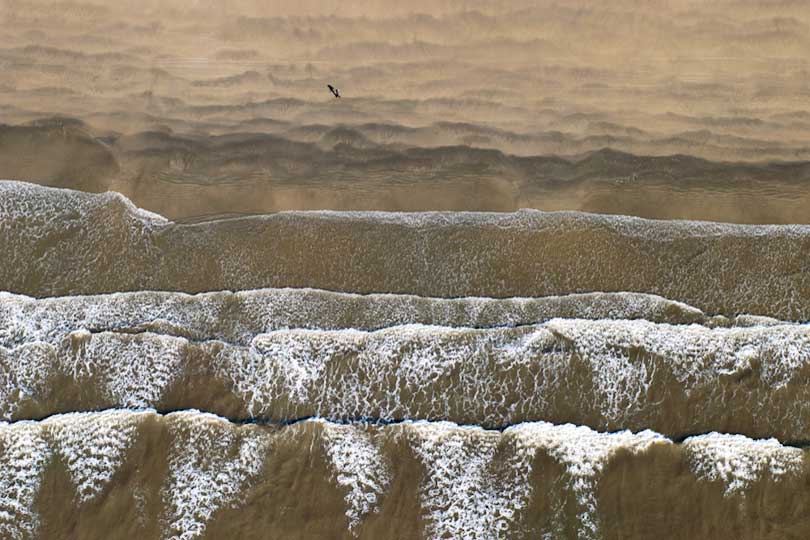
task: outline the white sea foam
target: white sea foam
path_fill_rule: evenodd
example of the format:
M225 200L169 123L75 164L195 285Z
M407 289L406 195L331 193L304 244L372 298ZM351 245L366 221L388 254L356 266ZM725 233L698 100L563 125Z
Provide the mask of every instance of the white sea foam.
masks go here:
M723 483L725 495L745 494L745 490L768 473L772 479L777 480L792 473L800 472L804 461L804 453L801 449L784 446L774 439L755 440L740 435L713 433L688 438L684 441L683 446L693 472L700 478L710 481L719 481Z
M735 373L751 368L751 359L756 358L763 360L761 368L763 381L777 388L784 386L799 367L810 363L810 327L803 325L773 325L749 328L707 328L697 325L680 326L653 323L641 320L601 321L553 319L543 326L569 341L586 360L594 362L597 370L601 363L610 364L612 358L620 357L626 369L637 369L627 364L630 360L628 351L634 349L665 359L673 373L682 384L702 382L719 375Z
M165 391L182 370L187 343L185 339L153 335L142 335L132 336L113 333L90 334L84 330L70 333L68 346L72 349L72 354L62 353L63 371L70 374L78 381L89 379L101 381L100 387L115 406L129 408L143 408L156 406Z
M302 404L310 403L314 396L312 395L313 385L321 379L329 365L333 360L358 352L357 344L366 334L351 330L344 330L335 332L341 339L334 339L333 335L311 330L291 330L256 337L252 344L252 349L258 352L264 361L263 365L260 369L264 376L265 381L280 381L286 396L292 401Z
M0 266L0 279L8 288L41 296L113 290L200 288L240 289L260 284L277 285L307 282L328 287L361 290L399 290L438 296L532 294L558 294L565 291L604 289L655 292L693 303L699 307L719 313L751 313L807 321L808 305L802 294L807 278L801 247L810 235L807 225L756 226L697 222L657 221L629 217L560 212L521 211L509 214L461 213L285 213L245 218L238 223L257 226L268 233L243 242L228 220L185 228L134 209L130 202L117 194L92 195L13 182L0 182L0 235L8 264ZM335 241L344 248L327 250L341 263L322 265L326 273L309 274L308 263L276 256L274 232L298 230L322 242ZM383 259L393 249L399 255L384 271L361 276L354 270ZM567 242L576 237L584 241L582 253L553 250L551 239ZM711 272L695 272L687 258L698 251ZM364 242L348 232L357 227L377 231ZM461 245L476 246L447 257L448 248ZM212 271L207 276L194 276L193 268L204 267ZM514 267L508 274L501 271L506 260ZM526 256L528 248L539 256ZM211 241L221 246L211 251ZM345 250L361 257L349 257Z
M528 531L525 513L534 493L532 481L534 464L542 452L563 467L562 486L573 499L573 507L565 501L552 505L552 512L576 509L577 537L585 540L603 537L597 495L601 478L614 457L631 458L658 445L667 445L700 481L721 482L726 495L745 497L750 487L804 472L806 451L782 445L775 440L754 440L738 435L711 434L688 438L681 446L652 431L603 433L580 426L551 424L543 422L519 424L500 432L442 422L405 422L396 426L341 425L315 419L333 479L345 494L347 523L351 532L357 534L364 519L381 507L400 464L387 462L380 449L382 444L405 442L425 469L418 490L429 538L511 538L515 531ZM154 412L116 411L58 415L41 422L0 423L0 538L12 540L37 539L40 521L36 506L45 472L54 457L65 464L79 504L99 496L115 475L138 436L140 422L152 415L167 428L156 432L169 437L167 478L161 492L164 499L163 534L164 539L189 540L204 537L211 519L220 510L239 507L251 485L261 478L273 437L280 433L256 426L240 426L210 414L191 411L160 416ZM144 494L137 483L132 486L137 508L145 510ZM563 526L537 534L562 534Z
M147 416L155 413L113 410L97 413L73 413L55 416L45 420L42 424L54 449L66 466L75 487L78 502L82 503L93 499L105 488L124 461L126 453L133 443L136 436L139 422Z
M47 391L49 377L54 374L57 357L54 347L48 344L35 342L10 349L0 348L0 418L10 419L24 400L35 400L43 395Z
M362 521L368 514L379 510L380 499L388 489L391 478L390 465L369 433L359 426L334 424L323 421L322 434L325 450L331 464L336 482L346 490L345 501L347 506L346 513L350 530L355 532Z
M805 399L779 398L779 392L789 386L802 388L810 362L810 327L803 325L778 325L758 327L707 328L697 325L679 326L641 321L595 321L554 319L542 326L557 334L591 371L594 384L593 406L609 419L620 422L635 410L649 409L651 403L647 396L653 381L667 375L674 376L686 397L696 390L709 391L706 412L723 405L721 390L724 381L745 379L761 384L750 385L745 393L737 393L736 400L751 400L745 405L760 422L780 416L785 430L795 431L797 438L804 437L808 407Z
M569 487L576 498L580 509L579 518L578 538L585 540L598 540L601 536L599 517L596 496L596 489L599 476L613 454L619 449L640 453L656 443L669 443L668 439L652 431L633 433L627 431L612 433L597 432L583 426L565 425L555 425L543 422L521 424L507 429L504 433L504 437L513 437L522 451L531 453L540 450L546 452L563 466L569 476Z
M723 407L731 403L747 409L755 422L750 433L761 436L778 418L778 438L807 438L810 400L790 398L793 392L803 397L810 364L810 327L803 325L734 328L708 328L696 325L655 324L644 321L603 321L555 319L544 324L514 328L479 329L408 325L375 331L343 330L279 330L256 336L249 348L213 341L192 344L187 339L151 333L134 334L77 330L60 339L58 347L46 342L0 349L0 416L10 420L23 402L46 403L53 399L48 382L54 375L66 375L75 389L95 400L88 407L157 407L172 385L201 369L228 383L252 416L279 419L319 416L336 419L378 418L384 420L436 418L494 426L555 416L563 400L574 405L585 423L600 429L653 427L676 436L689 427L666 418L664 412L689 410L696 394L704 405L692 418L700 430L747 428L720 424ZM204 395L191 406L208 407ZM187 364L191 358L199 359L200 366Z
M32 341L58 342L63 335L85 327L96 333L124 329L146 329L170 333L198 340L215 339L246 345L257 334L286 328L305 328L331 330L350 328L370 330L405 324L416 324L469 327L499 327L540 323L554 317L573 317L585 319L615 318L681 322L700 322L707 318L695 308L651 294L633 293L588 293L532 298L436 298L397 294L373 294L365 295L309 289L259 289L239 292L223 291L191 295L183 293L149 291L83 296L70 296L38 299L0 292L0 346L9 347Z
M52 457L47 441L43 438L40 425L31 421L14 424L0 424L0 538L7 540L33 540L38 538L39 517L35 507L37 497L40 490L43 472Z
M541 361L538 349L548 345L549 332L539 329L539 336L527 336L531 329L481 331L416 325L408 325L372 332L350 330L328 331L300 330L278 331L258 336L249 350L219 349L216 353L215 368L245 401L251 414L267 414L279 399L291 408L283 413L299 417L301 408L332 418L353 418L369 416L387 419L459 415L466 411L477 411L482 421L509 422L509 415L518 412L517 406L503 405L504 396L510 393L508 374L514 370L550 372L547 378L533 380L532 391L521 397L520 407L536 411L557 381L552 371L560 365L547 357Z
M262 469L270 443L269 436L257 429L237 429L225 419L213 415L191 411L168 414L165 418L174 441L169 455L169 477L163 493L166 503L166 524L163 537L167 540L191 540L203 537L210 519L218 510L237 506L250 482L258 476Z
M428 522L427 533L429 538L490 539L505 538L517 514L525 507L530 489L528 482L529 464L516 455L504 464L507 468L506 474L498 475L494 457L501 434L472 427L461 427L449 422L416 422L405 426L413 442L413 449L427 471L420 485L420 497Z

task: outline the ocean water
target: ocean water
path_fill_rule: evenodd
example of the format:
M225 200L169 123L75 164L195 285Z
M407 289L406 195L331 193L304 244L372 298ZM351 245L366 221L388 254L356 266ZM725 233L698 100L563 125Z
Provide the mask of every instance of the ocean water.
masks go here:
M0 424L1 471L0 526L4 538L58 538L67 534L82 538L219 538L229 534L241 538L590 538L663 536L677 538L723 537L731 527L744 538L775 538L801 534L807 523L797 510L808 501L806 451L774 440L710 433L676 442L652 430L601 432L577 425L528 421L498 431L444 421L404 421L385 425L310 419L282 425L239 423L194 410L161 414L151 410L113 410L55 415L43 421ZM687 519L702 508L704 520ZM761 534L763 518L773 524Z
M420 539L801 538L810 531L807 442L810 438L810 328L804 324L810 310L810 227L651 220L570 212L446 213L297 212L180 224L138 208L118 193L92 194L3 181L0 190L0 537L4 539L309 539L313 538Z
M798 321L810 319L810 225L745 225L689 221L667 221L572 212L545 212L526 210L510 213L443 212L405 213L367 212L287 212L182 225L138 208L118 193L93 194L6 181L0 184L0 247L7 263L0 267L0 281L5 291L39 297L146 290L196 292L266 288L305 287L352 293L393 293L432 297L535 297L597 292L633 292L654 294L691 305L714 316L746 314Z
M810 13L807 0L485 0L0 0L0 533L0 540L802 540L810 538Z

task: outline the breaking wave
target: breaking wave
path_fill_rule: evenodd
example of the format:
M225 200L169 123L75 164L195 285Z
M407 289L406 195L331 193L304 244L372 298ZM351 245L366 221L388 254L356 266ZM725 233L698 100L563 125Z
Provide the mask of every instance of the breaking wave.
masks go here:
M0 537L17 540L47 538L191 540L209 538L464 538L779 538L807 536L805 510L810 504L806 441L810 441L810 350L808 256L810 229L802 226L742 226L693 222L661 222L573 213L290 213L181 225L138 209L119 194L92 195L10 182L0 184L0 451Z
M0 250L7 256L0 275L3 290L39 297L144 290L196 292L281 287L307 287L355 293L397 293L439 297L479 296L496 297L532 297L589 292L644 292L689 304L707 313L731 316L744 313L794 320L810 319L810 271L805 263L810 255L810 225L753 226L681 221L659 221L568 212L465 213L285 212L277 214L181 225L138 209L118 194L93 195L14 182L0 182Z

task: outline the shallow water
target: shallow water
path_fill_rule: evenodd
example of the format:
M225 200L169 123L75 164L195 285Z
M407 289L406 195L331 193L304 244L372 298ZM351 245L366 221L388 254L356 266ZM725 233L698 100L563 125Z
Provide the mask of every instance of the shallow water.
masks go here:
M408 422L383 426L310 420L284 426L240 425L209 414L190 411L161 415L148 411L111 410L99 413L57 415L44 421L0 424L0 486L0 529L7 538L53 538L68 530L80 538L217 538L227 534L242 538L516 538L520 537L595 538L662 536L669 538L713 538L732 530L743 538L784 538L804 531L805 520L794 512L805 504L808 475L806 451L776 441L715 434L691 437L678 444L652 431L600 433L581 426L526 422L498 432L446 422ZM687 519L701 508L712 508L701 521Z
M180 225L137 208L117 194L94 195L11 182L0 184L0 247L8 261L0 269L0 282L5 290L37 297L142 290L159 290L191 292L279 287L307 287L357 293L397 293L441 297L476 296L544 296L574 293L631 291L656 294L695 306L705 312L729 316L744 313L794 320L810 319L810 226L753 226L681 221L660 221L569 212L549 213L526 210L514 213L387 213L293 212L185 225Z
M0 233L0 540L240 540L295 539L442 540L810 539L810 392L810 111L807 100L810 12L803 1L559 0L296 0L0 0Z
M225 537L252 538L782 538L806 535L807 442L810 438L807 383L810 355L806 255L810 230L804 226L755 226L657 221L576 213L288 213L181 225L140 209L118 194L93 195L12 182L0 184L0 284L0 432L0 537L14 539L82 538L209 539Z
M200 409L235 419L283 423L316 416L338 421L430 419L499 428L526 421L572 422L603 430L650 428L674 438L709 431L741 433L754 437L775 436L784 441L810 440L804 381L810 364L810 332L809 327L766 319L707 317L689 306L639 294L606 294L530 299L432 299L386 295L364 296L286 289L190 296L174 293L138 293L36 300L12 295L1 296L0 366L7 391L0 393L0 413L4 419L42 418L61 412L150 406L161 411ZM307 329L296 324L305 317Z

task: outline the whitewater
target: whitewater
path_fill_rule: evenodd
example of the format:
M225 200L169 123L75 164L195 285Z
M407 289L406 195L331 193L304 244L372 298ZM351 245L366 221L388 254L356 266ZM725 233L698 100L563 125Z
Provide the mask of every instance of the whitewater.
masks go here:
M92 194L0 181L0 538L18 540L47 538L124 539L300 538L429 539L787 538L808 536L810 408L810 329L805 323L810 312L810 227L658 221L570 212L458 213L294 212L181 225L136 207L119 193Z

